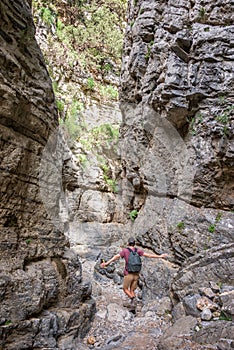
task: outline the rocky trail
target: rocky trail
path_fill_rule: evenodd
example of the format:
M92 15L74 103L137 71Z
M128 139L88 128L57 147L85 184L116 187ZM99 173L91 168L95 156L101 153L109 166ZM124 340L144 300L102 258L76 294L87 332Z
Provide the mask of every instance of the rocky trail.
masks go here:
M152 350L157 349L156 345L159 337L170 325L171 314L164 313L161 317L156 313L152 304L144 304L141 291L138 287L136 292L137 296L134 301L129 300L122 290L122 284L117 284L111 279L105 276L99 276L92 280L93 290L93 296L96 301L97 312L90 331L83 341L84 349L89 348L100 349L104 350L119 349L125 350L130 349L136 349L141 350L145 349ZM90 278L94 271L96 263L88 261L83 262L83 272L84 278Z
M96 261L93 256L89 259L81 257L83 281L92 282L92 297L96 303L96 312L90 330L76 349L83 350L95 349L108 350L116 349L123 350L141 349L156 350L227 350L232 349L233 343L232 337L233 331L233 322L227 322L227 318L220 318L223 313L232 308L233 288L225 284L220 288L217 284L210 282L210 288L200 287L200 294L187 296L183 299L183 303L179 303L175 300L175 305L173 305L173 295L168 291L163 291L166 280L173 285L172 278L178 274L178 266L168 260L160 259L144 259L139 284L134 301L129 300L122 290L122 274L124 262L120 260L115 264L111 264L105 269L100 269L100 255ZM103 258L107 257L104 251ZM183 278L187 278L185 273Z

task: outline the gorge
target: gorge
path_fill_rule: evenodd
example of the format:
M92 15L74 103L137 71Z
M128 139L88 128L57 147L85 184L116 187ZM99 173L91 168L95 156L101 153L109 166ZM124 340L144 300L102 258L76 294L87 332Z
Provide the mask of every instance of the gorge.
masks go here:
M128 0L118 101L115 93L118 79L118 61L103 59L103 70L98 70L99 60L89 65L87 74L78 54L71 57L52 43L59 34L62 48L70 46L61 39L63 23L54 28L54 22L33 23L31 2L24 0L2 0L0 4L0 61L1 110L0 119L1 139L0 298L0 349L45 349L84 350L95 348L104 350L117 349L181 350L190 349L230 350L234 348L234 275L234 211L234 145L233 141L234 117L233 93L234 79L233 2L228 0L184 0L175 1ZM125 245L129 236L135 236L138 245L147 251L159 254L166 252L171 256L166 260L144 260L135 308L124 305L126 301L122 291L123 262L100 269L100 259L109 259ZM74 14L66 28L82 13L78 11L90 1L53 1L51 8L45 0L38 4L49 11L43 13L60 15L66 23L65 12ZM74 118L80 128L74 138L68 138L64 127L65 93ZM114 14L116 2L95 1L105 13ZM122 38L114 30L116 43ZM51 72L51 61L56 68Z

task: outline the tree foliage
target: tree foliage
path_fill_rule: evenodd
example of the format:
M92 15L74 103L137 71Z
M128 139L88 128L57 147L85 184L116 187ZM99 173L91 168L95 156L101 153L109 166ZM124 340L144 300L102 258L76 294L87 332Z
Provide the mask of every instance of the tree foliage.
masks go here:
M66 130L71 140L71 144L86 132L83 127L82 114L90 96L100 101L116 101L118 97L118 90L117 83L120 70L121 56L125 25L125 17L127 0L33 0L33 11L35 24L42 33L42 49L53 85L54 92L56 97L60 122ZM45 31L47 36L45 41Z
M60 42L66 45L69 50L74 51L81 56L81 61L85 63L86 70L89 70L106 73L106 68L108 63L110 69L114 66L109 63L111 59L115 64L119 64L121 59L121 54L125 24L125 16L127 0L95 0L91 1L87 0L68 0L64 2L57 0L50 1L46 0L33 0L34 13L38 13L41 18L47 25L55 28L57 37Z

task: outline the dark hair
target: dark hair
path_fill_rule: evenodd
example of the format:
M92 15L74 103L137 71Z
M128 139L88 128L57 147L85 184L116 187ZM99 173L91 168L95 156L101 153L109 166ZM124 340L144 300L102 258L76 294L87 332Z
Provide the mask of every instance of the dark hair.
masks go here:
M128 240L128 245L131 246L135 246L135 239L132 237L131 236Z

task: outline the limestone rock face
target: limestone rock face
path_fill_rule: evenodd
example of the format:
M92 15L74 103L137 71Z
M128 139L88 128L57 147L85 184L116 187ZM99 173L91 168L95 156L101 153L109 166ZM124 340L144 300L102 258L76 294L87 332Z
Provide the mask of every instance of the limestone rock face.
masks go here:
M34 28L29 3L23 0L12 1L2 0L0 6L1 19L0 28L0 67L1 110L0 115L1 171L0 254L0 296L1 300L0 313L0 349L48 348L53 349L76 349L79 338L86 334L96 306L91 298L91 284L82 280L81 264L76 253L69 249L68 242L61 229L52 223L40 196L39 173L42 152L50 136L58 126L57 113L51 84L43 57L34 37Z
M167 1L169 2L141 0L129 2L128 23L124 47L120 97L123 120L121 131L121 148L124 186L123 199L125 211L136 210L138 214L131 230L143 247L152 247L158 253L169 251L174 262L182 266L174 278L171 290L174 295L174 314L176 318L194 316L201 317L201 313L196 307L196 299L202 296L202 288L207 288L218 283L229 290L233 288L233 263L234 252L233 245L234 221L233 206L234 122L233 90L234 86L233 25L233 4L229 1ZM176 335L172 335L173 329L169 339L163 338L160 344L160 349L204 348L205 344L210 348L215 348L218 342L217 338L199 338L199 332L194 336L192 330L187 343L185 330L175 347ZM225 327L225 336L219 336L228 340L218 346L231 346L231 325L222 319L215 326L215 332L221 334L221 327ZM232 318L232 303L228 295L228 307L223 301L219 305L228 320ZM206 332L210 334L208 322ZM217 312L211 318L218 316Z

